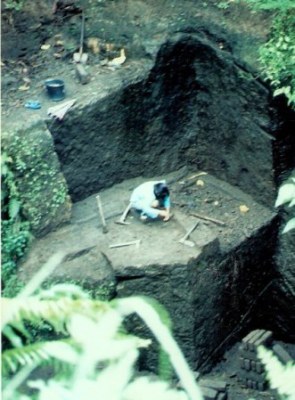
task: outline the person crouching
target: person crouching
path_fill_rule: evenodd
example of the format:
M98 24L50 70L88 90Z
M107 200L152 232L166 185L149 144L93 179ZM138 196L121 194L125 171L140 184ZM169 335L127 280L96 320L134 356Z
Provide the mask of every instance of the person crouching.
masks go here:
M149 219L153 220L160 219L164 221L168 221L171 216L170 212L171 204L170 197L170 193L165 180L161 181L149 181L144 183L140 185L134 189L131 195L130 200L131 207L137 210L140 214L140 218L143 222Z

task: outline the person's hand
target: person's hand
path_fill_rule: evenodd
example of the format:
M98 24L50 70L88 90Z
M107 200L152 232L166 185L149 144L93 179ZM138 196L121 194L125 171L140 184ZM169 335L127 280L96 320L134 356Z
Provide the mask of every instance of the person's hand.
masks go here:
M163 219L164 222L165 220L165 222L169 220L170 218L170 212L167 210L162 210L160 211L160 215Z
M170 215L169 212L167 216L163 218L163 222L164 220L165 222L169 220L170 219Z

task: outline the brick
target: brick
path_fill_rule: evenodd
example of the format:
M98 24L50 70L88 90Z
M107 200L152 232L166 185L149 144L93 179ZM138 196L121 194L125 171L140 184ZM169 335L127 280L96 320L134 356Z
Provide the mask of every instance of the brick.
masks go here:
M226 382L222 380L210 379L201 379L199 382L200 385L203 386L207 387L212 388L220 392L224 392L226 389L227 382L226 384Z
M289 354L281 345L277 344L275 344L272 348L273 352L281 362L286 363L290 362L288 361L293 361L293 359Z
M227 394L224 392L222 392L218 394L217 399L218 400L226 400L227 398Z
M255 351L251 351L247 350L249 351L243 351L245 352L238 354L241 356L245 359L248 359L252 361L257 361L258 359L257 352Z
M240 357L239 358L238 362L239 360L239 364L240 368L244 369L244 358Z
M217 400L218 391L215 390L211 388L205 387L204 387L200 385L201 391L203 395L204 399L205 400Z
M250 371L240 370L239 375L240 378L243 379L249 380L253 380L257 382L263 382L266 380L265 375L265 373L259 374L253 371Z
M271 331L264 331L264 332L261 337L256 340L254 344L257 348L259 345L263 345L267 346L267 345L271 344L273 335Z
M251 363L250 360L246 359L244 359L244 368L246 371L250 371L251 367Z
M252 389L257 390L258 386L258 382L254 381L252 381Z
M257 361L256 364L256 371L259 375L260 374L264 372L264 368L263 364L259 361Z
M257 330L253 330L255 331L251 331L247 336L242 339L242 343L246 351L247 350L249 349L248 344L252 339L254 335L255 337L257 334Z
M251 337L248 342L248 349L251 351L256 351L256 346L255 344L258 340L264 333L266 331L262 330L255 330L256 334Z

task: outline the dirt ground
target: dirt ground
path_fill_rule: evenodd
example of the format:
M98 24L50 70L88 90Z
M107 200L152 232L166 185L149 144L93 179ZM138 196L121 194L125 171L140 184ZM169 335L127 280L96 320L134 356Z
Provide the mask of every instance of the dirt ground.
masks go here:
M209 175L204 171L188 172L185 168L163 177L151 177L149 180L166 179L171 189L173 218L166 223L161 221L151 222L143 224L133 212L129 213L127 219L128 225L118 225L116 222L128 204L131 192L136 186L148 178L140 177L125 181L106 190L101 192L100 196L109 233L104 234L95 194L81 201L74 204L70 223L34 242L31 250L21 269L23 279L28 280L52 254L58 251L63 251L67 253L76 253L96 245L106 253L114 267L118 269L131 266L140 268L149 265L173 264L180 262L185 265L192 257L196 258L203 248L216 239L219 241L220 251L225 252L234 247L250 236L274 216L272 212L254 201L251 197L234 187ZM184 246L178 242L198 220L200 225L190 237L196 243L195 247ZM129 242L140 239L140 245L109 249L110 245ZM208 219L198 219L194 214L203 216ZM86 270L88 265L79 266ZM154 240L160 236L161 240Z
M188 0L181 1L169 0L143 2L122 0L97 2L89 0L84 8L86 18L83 51L89 55L86 68L91 77L90 84L95 85L96 76L104 76L106 80L110 71L105 65L105 61L118 56L121 48L126 50L127 58L124 69L131 61L150 58L153 38L164 38L178 31L190 29L209 31L216 30L228 40L228 45L232 47L238 55L255 64L257 59L257 45L265 39L268 29L268 14L257 14L242 5L238 6L231 2L224 6L218 6L218 1L210 0L205 2ZM29 100L40 101L42 107L46 107L48 101L45 89L45 80L51 78L66 79L66 88L71 93L79 94L85 89L77 80L72 54L79 51L82 3L68 0L51 1L39 0L35 2L26 2L21 12L8 9L2 1L2 85L2 108L3 122L9 124L15 117L17 111L22 109ZM86 45L91 37L95 39L96 47ZM28 113L38 113L38 111L27 110Z

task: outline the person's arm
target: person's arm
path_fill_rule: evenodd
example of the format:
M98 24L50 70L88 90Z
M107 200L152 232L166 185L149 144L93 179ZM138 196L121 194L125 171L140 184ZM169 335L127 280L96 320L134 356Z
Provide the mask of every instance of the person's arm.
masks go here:
M164 211L164 214L162 215L163 219L163 221L167 221L169 220L171 215L170 213L171 205L170 196L168 196L165 198L164 205L164 209L166 209L161 211Z

